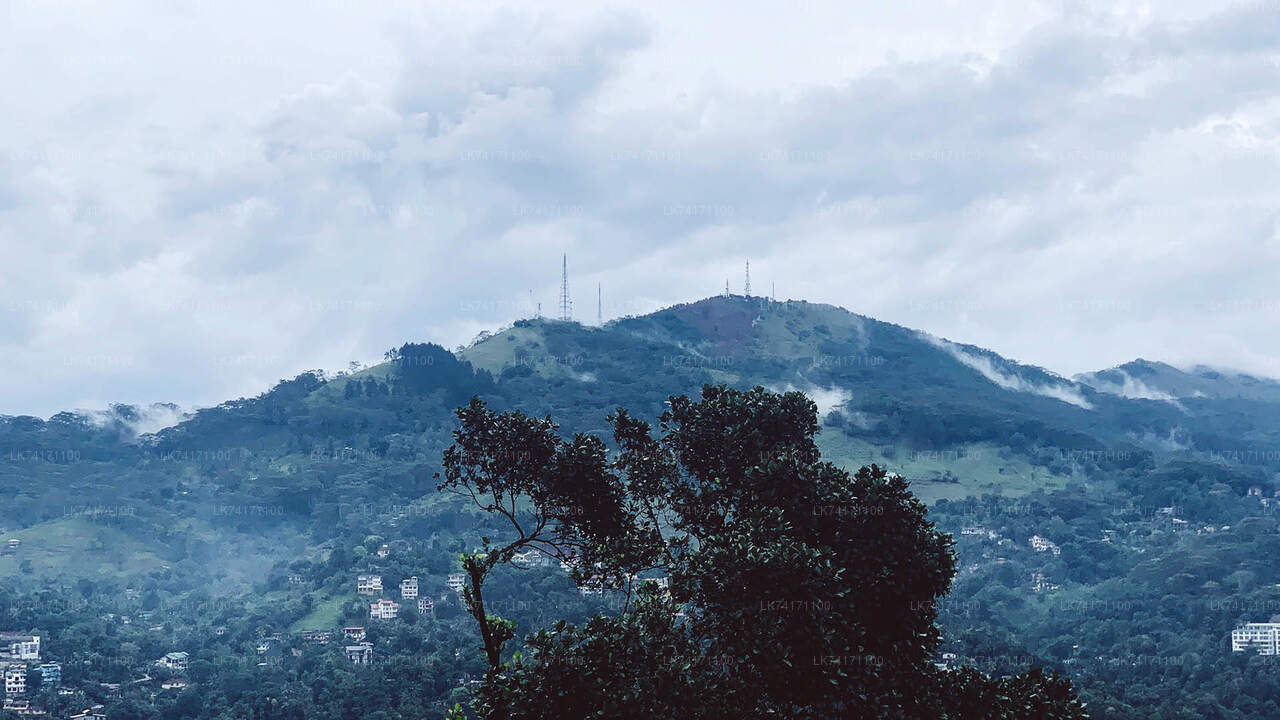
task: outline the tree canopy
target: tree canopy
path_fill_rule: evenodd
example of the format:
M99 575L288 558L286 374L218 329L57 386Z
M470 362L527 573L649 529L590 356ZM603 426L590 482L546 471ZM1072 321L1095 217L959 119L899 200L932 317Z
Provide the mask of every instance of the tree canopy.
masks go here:
M586 433L563 439L552 419L491 410L477 398L457 412L461 424L444 456L442 488L470 496L485 511L506 517L513 529L508 543L484 537L482 549L463 558L469 581L463 595L484 641L490 669L475 698L475 711L485 719L785 717L789 718L1085 718L1066 681L1036 669L1007 679L938 668L937 602L947 593L955 568L951 537L937 530L903 478L873 465L852 474L822 459L816 444L817 408L804 394L705 386L699 400L673 396L657 430L621 409L609 417L613 443ZM505 657L501 650L516 628L484 609L483 582L498 564L522 562L528 552L546 553L568 564L580 586L615 589L626 599L616 614L599 615L578 626L561 623L527 637L527 653Z

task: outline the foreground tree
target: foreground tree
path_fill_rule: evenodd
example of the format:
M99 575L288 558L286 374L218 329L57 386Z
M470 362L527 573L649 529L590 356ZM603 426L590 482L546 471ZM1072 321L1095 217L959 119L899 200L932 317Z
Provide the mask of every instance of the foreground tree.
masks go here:
M937 650L936 601L946 593L955 570L951 538L936 530L902 478L872 465L852 475L820 458L816 406L802 394L707 386L700 400L673 397L655 438L649 425L620 410L610 417L615 453L594 435L562 439L553 420L490 411L478 398L459 410L455 443L445 454L442 488L467 495L485 510L508 518L514 539L463 557L469 580L463 596L480 629L490 669L474 705L485 719L663 718L1084 718L1067 682L1035 670L1015 678L991 679L973 671L941 672L931 661ZM594 618L579 628L562 623L528 637L529 654L503 661L502 647L514 634L514 625L484 611L483 582L498 563L518 562L528 552L542 552L571 565L575 581L620 590L626 599L622 613Z

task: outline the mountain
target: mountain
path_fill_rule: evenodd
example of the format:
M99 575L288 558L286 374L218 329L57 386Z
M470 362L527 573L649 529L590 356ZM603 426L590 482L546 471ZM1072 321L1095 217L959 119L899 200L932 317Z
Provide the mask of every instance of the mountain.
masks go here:
M1188 370L1182 370L1164 363L1138 359L1110 369L1076 376L1075 380L1099 391L1129 398L1171 401L1194 398L1227 399L1248 399L1266 402L1280 402L1280 381L1197 365Z
M824 457L850 469L875 462L905 475L940 527L957 536L958 575L941 617L951 651L995 674L1029 659L1070 672L1098 717L1136 717L1151 696L1198 708L1203 693L1185 683L1182 668L1151 661L1166 649L1186 659L1186 674L1257 688L1258 697L1233 696L1231 711L1173 709L1159 716L1265 717L1269 701L1280 709L1280 682L1218 671L1225 632L1259 608L1280 607L1280 571L1269 560L1280 547L1274 495L1280 470L1280 383L1241 374L1143 361L1070 378L975 347L820 304L725 295L594 326L544 319L521 320L453 353L431 343L408 343L387 353L386 362L351 373L307 372L261 393L182 415L173 406L39 417L0 417L0 540L18 540L17 550L0 554L0 631L70 626L113 647L101 614L165 613L168 627L128 641L157 655L179 646L204 647L209 662L225 662L250 648L244 672L258 672L252 649L265 635L340 627L368 616L350 586L356 572L416 577L438 594L459 553L500 529L458 497L435 492L441 454L451 441L455 408L477 394L492 407L552 416L565 432L608 433L605 418L619 406L654 421L671 395L697 393L707 382L803 391L819 406ZM529 580L503 578L495 586L495 601L525 630L601 609L550 570ZM447 600L440 603L433 681L413 683L440 704L465 677L470 631ZM399 632L374 636L380 651L412 664L424 639ZM101 682L128 681L133 665L88 654L85 675ZM1052 539L1058 552L1038 552L1026 543L1031 535ZM371 685L352 677L351 694Z

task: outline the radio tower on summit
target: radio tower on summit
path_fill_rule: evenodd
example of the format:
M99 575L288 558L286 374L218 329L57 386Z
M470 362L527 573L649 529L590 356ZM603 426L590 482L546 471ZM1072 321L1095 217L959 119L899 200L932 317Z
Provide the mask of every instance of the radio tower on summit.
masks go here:
M750 269L749 260L746 261L744 296L751 297L751 292Z
M560 293L560 319L564 321L568 321L572 320L572 305L569 294L567 274L567 254L562 257L562 281Z

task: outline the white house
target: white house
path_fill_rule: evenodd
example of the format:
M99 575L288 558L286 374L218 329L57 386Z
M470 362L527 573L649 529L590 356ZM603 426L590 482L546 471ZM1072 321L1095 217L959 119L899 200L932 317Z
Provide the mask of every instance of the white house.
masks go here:
M415 576L403 580L400 584L400 592L403 599L413 599L419 596L419 579Z
M453 573L448 575L446 583L449 588L456 593L461 594L466 580L466 575L461 573Z
M170 652L155 662L157 666L166 668L176 672L184 672L188 669L189 657L187 652Z
M357 593L363 595L376 595L382 593L383 589L382 577L378 575L359 575L357 579Z
M9 633L1 633L0 638L0 658L15 660L39 660L41 638L37 636Z
M4 676L5 696L24 695L26 691L27 670L26 665L21 663L12 663L5 667Z
M1053 542L1039 535L1034 535L1029 540L1032 547L1036 552L1041 552L1050 551L1055 555L1060 555L1061 551L1059 547Z
M349 627L344 627L343 632L344 639L356 642L360 642L364 640L366 636L365 628L361 626L347 626Z
M345 654L348 660L356 665L371 665L373 658L373 645L367 642L363 642L356 645L348 646L344 648Z
M428 597L418 597L418 609L421 614L434 614L434 601Z
M1250 649L1261 655L1280 655L1280 623L1272 623L1247 623L1234 629L1231 634L1232 652L1243 652Z
M370 618L386 620L396 618L400 609L400 605L392 600L385 599L381 599L376 602L370 604Z

